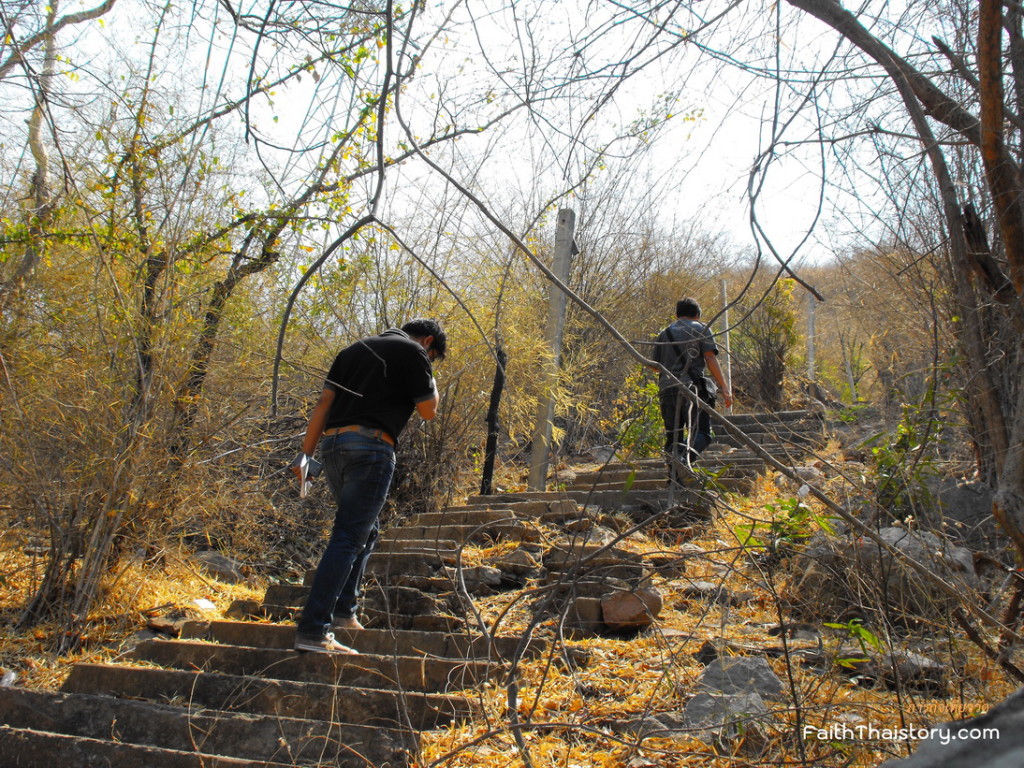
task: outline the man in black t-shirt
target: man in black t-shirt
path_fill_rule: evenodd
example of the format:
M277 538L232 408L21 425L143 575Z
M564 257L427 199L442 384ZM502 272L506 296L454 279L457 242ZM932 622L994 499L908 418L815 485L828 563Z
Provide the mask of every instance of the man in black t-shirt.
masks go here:
M300 651L357 653L334 639L332 627L351 630L362 628L355 615L366 561L377 539L379 517L394 473L396 441L414 411L427 421L435 417L439 400L431 365L446 354L446 334L434 320L414 320L401 327L358 341L339 352L328 374L320 398L311 415L300 454L292 468L300 479L319 442L325 476L337 504L331 537L317 570L297 627L295 647Z
M717 359L718 351L711 329L700 321L700 307L693 298L685 298L676 304L676 322L664 329L656 338L652 359L670 371L674 376L669 376L659 370L660 405L666 433L665 450L671 479L678 476L676 470L680 462L687 463L696 458L713 441L709 415L692 404L681 391L684 385L713 408L716 400L715 394L705 375L705 367L721 392L725 406L731 407L733 399Z

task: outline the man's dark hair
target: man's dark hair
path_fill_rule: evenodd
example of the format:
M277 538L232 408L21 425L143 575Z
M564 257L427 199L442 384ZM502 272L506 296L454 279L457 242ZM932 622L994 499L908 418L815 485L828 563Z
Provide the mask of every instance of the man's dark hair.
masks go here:
M414 338L423 338L433 336L432 348L439 358L443 359L446 354L446 334L437 321L430 319L417 318L409 321L401 327L402 331Z
M676 307L676 316L680 318L684 317L691 318L699 318L701 314L700 306L695 299L687 297L677 302Z

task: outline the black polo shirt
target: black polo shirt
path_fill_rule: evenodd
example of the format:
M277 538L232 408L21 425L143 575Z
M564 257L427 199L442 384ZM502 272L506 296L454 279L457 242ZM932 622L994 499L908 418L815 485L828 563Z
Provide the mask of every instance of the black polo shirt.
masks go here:
M400 329L389 329L382 334L357 341L338 354L329 372L324 387L334 390L335 396L328 414L325 429L351 425L359 425L383 430L397 440L408 421L417 403L433 398L436 392L430 362L425 350Z

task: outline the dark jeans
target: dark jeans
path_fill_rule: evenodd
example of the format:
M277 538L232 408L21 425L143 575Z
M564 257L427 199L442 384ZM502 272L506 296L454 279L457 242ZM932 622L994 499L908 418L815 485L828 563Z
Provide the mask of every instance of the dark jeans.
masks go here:
M679 385L660 391L660 405L666 433L665 451L666 455L684 461L696 459L708 446L712 441L710 416L691 403L682 393ZM695 391L702 400L713 406L715 402L715 396L709 393L706 386L695 387L690 391Z
M354 432L346 432L324 438L320 449L327 482L338 504L331 537L316 571L308 598L298 623L298 633L313 637L321 636L329 630L335 616L350 617L355 614L366 562L374 547L378 534L378 518L388 493L394 472L395 456L393 447L383 441Z

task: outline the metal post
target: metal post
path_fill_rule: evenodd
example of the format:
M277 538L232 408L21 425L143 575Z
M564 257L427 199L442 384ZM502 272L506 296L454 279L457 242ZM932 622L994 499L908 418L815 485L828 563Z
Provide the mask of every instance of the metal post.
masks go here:
M538 405L537 422L532 441L531 460L528 485L529 489L535 491L545 491L550 458L554 412L554 394L559 366L567 300L566 295L552 283L550 287L549 310L546 335L548 354L543 366L541 390ZM567 285L574 242L575 214L571 209L560 209L555 239L553 273L563 284Z

